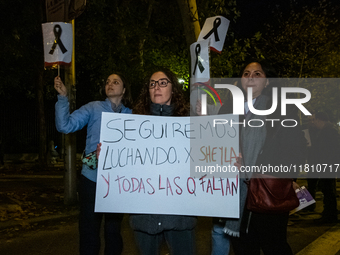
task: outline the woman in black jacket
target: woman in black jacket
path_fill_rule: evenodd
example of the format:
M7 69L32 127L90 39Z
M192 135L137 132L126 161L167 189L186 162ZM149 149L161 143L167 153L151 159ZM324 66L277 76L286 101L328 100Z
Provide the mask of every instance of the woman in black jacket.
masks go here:
M130 214L130 224L134 232L135 237L139 250L142 255L158 255L161 244L164 238L172 255L188 255L195 254L195 247L194 228L196 225L197 218L192 216L170 215L142 214ZM189 106L185 99L180 85L176 76L169 69L160 68L149 76L142 90L139 100L133 110L133 114L138 114L162 116L187 116L189 111Z
M259 120L263 121L264 125L260 127L252 127L247 124L244 126L240 124L240 145L242 157L238 166L254 166L267 165L275 166L295 164L301 163L304 147L301 130L298 125L292 128L282 127L281 122L282 118L289 119L296 119L297 115L292 110L288 110L288 115L281 117L280 112L279 101L277 110L269 116L256 115L249 111L247 102L245 102L245 112L244 116L240 116L240 122L244 121L247 123L252 120ZM292 254L291 248L287 242L287 232L288 212L282 213L255 213L246 209L247 187L246 181L252 177L252 173L246 173L242 182L240 180L240 219L227 219L224 228L225 233L229 235L232 243L235 254L260 254L260 249L266 254ZM241 71L241 81L238 86L243 90L246 101L248 88L252 88L252 103L257 110L265 110L270 108L272 104L271 97L271 88L276 81L270 78L276 77L275 70L264 61L254 61L247 64ZM228 101L220 109L219 114L232 113L232 101ZM274 124L268 119L277 119ZM213 246L214 251L219 249Z

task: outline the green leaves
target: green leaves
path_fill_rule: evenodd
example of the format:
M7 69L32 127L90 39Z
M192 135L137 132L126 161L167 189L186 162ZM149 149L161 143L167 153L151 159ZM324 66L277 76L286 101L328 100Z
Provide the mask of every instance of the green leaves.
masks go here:
M340 39L339 8L335 5L328 1L320 1L318 6L314 7L304 7L298 11L297 6L293 6L288 18L284 20L282 13L277 13L278 26L274 25L268 25L268 30L263 36L259 43L264 55L278 70L280 77L315 78L326 78L330 77L335 78L340 76ZM314 84L312 83L305 86L312 94L312 100L307 104L307 108L316 111L323 110L328 112L334 121L340 121L340 115L339 106L340 92L339 85L335 84Z
M278 29L272 25L269 26L269 31L262 37L263 48L267 58L281 67L279 71L280 75L284 77L334 77L339 74L340 69L335 73L327 67L334 64L332 56L335 52L340 52L340 36L338 32L340 28L335 13L339 12L339 10L334 9L331 4L321 1L317 7L310 8L305 7L300 11L292 10L290 15L287 20L279 19L280 24Z

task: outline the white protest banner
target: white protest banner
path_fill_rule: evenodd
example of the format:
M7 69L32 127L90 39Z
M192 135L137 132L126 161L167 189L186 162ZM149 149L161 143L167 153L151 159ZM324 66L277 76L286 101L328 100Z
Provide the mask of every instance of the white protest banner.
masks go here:
M207 18L202 29L198 38L198 42L211 39L210 40L210 46L212 50L221 53L222 51L226 35L228 30L229 24L229 20L222 16L217 16L213 17Z
M233 164L235 163L239 153L239 144L238 123L239 119L238 115L211 115L207 116L193 117L190 120L192 128L193 126L191 137L192 138L190 143L191 151L190 155L193 160L190 165L191 176L196 175L199 173L206 174L208 178L213 176L215 178L235 178L238 173L238 168Z
M203 41L194 43L190 46L191 62L191 83L200 82L205 82L209 80L210 78L210 73L209 52L209 40L205 40L207 41Z
M72 49L73 41L72 28L72 24L68 23L60 22L53 22L47 23L42 24L43 35L44 47L44 52L45 66L50 66L55 64L64 65L70 64L72 59Z
M98 165L96 199L95 212L104 212L158 214L190 215L239 218L239 184L238 173L231 177L223 177L217 178L203 170L190 174L190 164L202 165L201 159L207 155L206 149L202 149L203 153L199 154L197 159L191 155L195 150L200 151L200 147L191 147L192 140L199 140L204 136L203 140L215 135L216 131L207 132L206 124L212 120L205 117L194 117L203 120L202 126L199 121L192 122L193 117L168 117L107 113L102 113L101 140L102 145ZM223 140L228 144L228 138L238 140L238 134L232 138L228 136L222 137L221 126L218 131L218 139ZM219 157L226 155L222 149ZM215 155L217 160L217 152L210 152ZM228 115L218 115L224 118ZM229 163L223 162L224 166Z

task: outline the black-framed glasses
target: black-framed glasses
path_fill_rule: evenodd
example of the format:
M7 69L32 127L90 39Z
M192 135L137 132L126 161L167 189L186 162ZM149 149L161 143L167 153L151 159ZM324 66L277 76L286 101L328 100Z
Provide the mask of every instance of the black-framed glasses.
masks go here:
M167 83L171 83L168 79L164 78L161 78L163 79L159 79L158 81L151 80L149 84L149 88L151 89L155 88L157 83L158 83L159 87L165 87L169 84Z

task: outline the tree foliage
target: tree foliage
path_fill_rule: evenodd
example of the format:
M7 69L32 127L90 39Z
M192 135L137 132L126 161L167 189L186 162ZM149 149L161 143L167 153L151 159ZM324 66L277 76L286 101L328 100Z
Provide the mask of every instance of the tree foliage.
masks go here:
M282 77L295 77L299 78L304 77L337 77L340 73L340 65L337 60L340 53L340 36L339 32L340 26L338 18L340 13L338 8L334 8L334 5L328 1L322 0L317 7L304 7L298 11L294 5L287 20L282 14L278 14L278 24L274 24L268 25L268 32L263 35L262 48L265 53L266 58L276 65Z
M173 0L143 0L139 1L129 0L92 0L87 2L86 10L75 20L75 37L77 108L86 103L100 98L99 91L108 75L115 72L121 72L131 81L134 100L138 97L142 82L146 72L156 66L167 66L188 83L189 79L190 61L189 47L186 42L182 19L177 1ZM0 41L1 50L0 55L2 60L0 71L2 82L0 86L0 96L7 99L15 99L24 106L27 100L36 100L38 106L33 110L39 112L39 120L44 121L43 103L53 103L56 99L56 93L53 87L53 78L58 74L56 69L43 69L43 44L41 28L41 23L45 22L43 12L45 4L45 0L35 1L13 0L0 2L1 16ZM237 73L240 66L258 38L240 39L233 33L233 26L240 15L236 7L236 0L225 1L221 0L197 0L198 18L202 27L205 19L212 16L221 15L229 19L231 23L227 36L224 49L221 55L211 53L211 76L218 77L230 77ZM52 116L52 109L44 115ZM45 137L42 129L40 137ZM44 125L38 124L43 129Z
M172 0L147 0L138 2L129 0L115 1L96 0L89 3L85 11L76 22L76 29L77 79L79 86L85 86L93 93L97 91L108 74L118 69L127 75L134 87L134 96L136 99L145 72L155 66L167 66L188 83L189 78L190 60L189 48L186 43L180 11L176 1ZM240 14L236 8L236 1L214 1L197 1L197 5L200 24L203 26L205 19L212 16L221 15L232 21L228 32L224 50L221 55L212 54L211 70L212 76L224 76L229 77L238 73L238 67L242 64L250 49L258 38L246 39L236 39L233 30L233 25Z
M250 38L239 38L235 32L235 24L242 18L242 14L237 8L237 4L236 0L225 1L221 0L213 1L208 1L198 0L197 3L200 13L199 12L201 26L203 26L206 19L210 17L220 15L226 17L230 22L223 50L221 55L211 52L211 64L210 69L211 77L233 77L237 76L241 68L244 64L244 62L250 55L260 57L261 54L259 50L256 46L256 42L261 38L259 33L254 32L254 36Z
M35 81L37 77L36 73L43 68L42 55L42 48L41 21L42 21L40 1L30 2L17 0L15 1L1 1L0 6L1 13L0 17L0 21L2 25L0 29L1 39L0 37L1 59L0 74L2 78L2 82L0 86L0 95L6 94L8 96L13 96L12 91L20 92L30 98L34 97L35 92Z
M19 0L14 1L2 1L0 4L1 13L0 17L2 25L0 29L1 37L0 44L2 61L0 68L0 74L2 78L2 82L0 86L0 91L1 101L4 101L9 112L13 111L13 105L18 106L25 107L25 100L35 99L37 107L36 115L31 116L39 120L39 161L44 164L46 153L46 131L44 107L44 84L43 76L44 72L43 59L43 51L41 25L43 18L42 6L43 2L39 1L30 2ZM2 137L6 144L11 146L15 146L13 141L21 136L15 132L14 126L9 130L5 130L3 126L1 129L1 135L7 131L6 136ZM24 136L21 140L22 144L26 141L30 141L28 137ZM19 120L22 110L16 116Z
M290 14L287 17L279 11L275 20L278 22L267 25L268 29L263 35L257 47L261 48L264 55L277 69L280 77L292 77L301 78L298 86L307 88L311 92L312 96L311 100L306 105L307 109L315 112L320 110L328 112L332 120L338 122L340 118L339 104L340 100L340 86L333 82L329 82L325 79L321 81L311 80L305 83L304 78L335 78L340 76L340 65L339 61L340 53L340 26L339 22L340 10L337 5L329 1L321 0L318 5L313 7L307 6L300 8L292 3Z
M175 15L177 11L176 6L168 3L151 0L145 1L133 1L129 0L113 1L98 0L89 2L86 10L76 21L76 56L77 79L79 86L86 86L87 90L94 92L98 91L104 79L110 74L116 71L122 72L128 77L134 88L134 97L138 96L138 88L143 78L144 72L150 68L153 64L154 57L149 54L156 54L157 60L166 59L174 59L173 55L179 54L181 47L181 35L180 16ZM168 43L174 46L169 48ZM169 60L162 63L167 64Z

